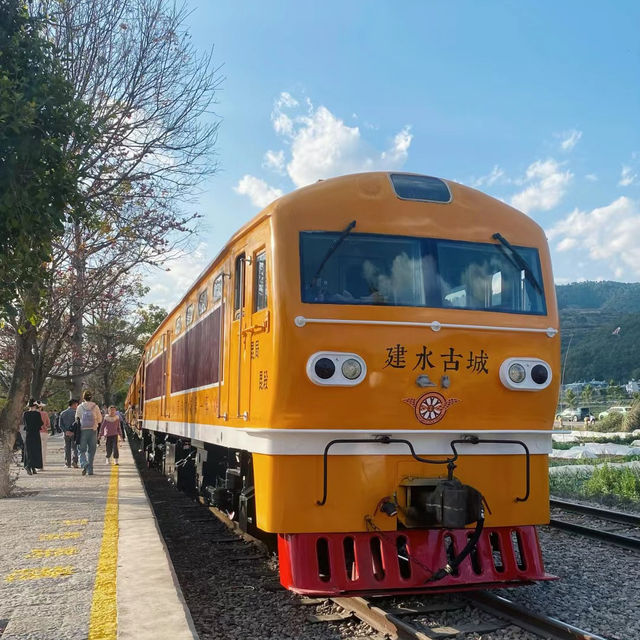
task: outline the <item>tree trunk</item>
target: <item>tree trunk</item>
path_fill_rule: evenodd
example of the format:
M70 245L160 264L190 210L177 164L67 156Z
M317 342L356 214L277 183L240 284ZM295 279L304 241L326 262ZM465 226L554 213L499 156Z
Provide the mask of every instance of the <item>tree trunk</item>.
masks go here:
M82 232L81 225L76 221L74 229L74 239L75 249L72 259L72 266L75 277L74 294L71 299L71 313L73 329L71 337L72 349L72 365L71 398L82 399L84 377L83 373L85 364L83 357L84 328L83 319L85 288L85 263L84 252L82 248Z
M104 390L103 401L107 407L111 405L112 401L111 381L110 377L110 373L107 369L103 375L103 386Z
M42 400L42 393L46 379L46 375L44 375L42 358L35 358L34 361L33 372L30 387L30 396L38 400Z
M28 399L29 389L33 368L33 347L35 343L36 329L28 323L23 333L16 333L16 350L15 365L7 402L0 412L0 498L7 497L11 489L10 476L10 466L16 434L19 429L24 409Z

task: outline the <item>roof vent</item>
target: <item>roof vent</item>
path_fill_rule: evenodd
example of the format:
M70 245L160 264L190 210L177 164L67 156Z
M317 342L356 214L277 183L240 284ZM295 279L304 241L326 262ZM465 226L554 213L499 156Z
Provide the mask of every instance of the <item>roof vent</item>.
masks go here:
M391 181L396 194L400 199L440 203L448 203L452 201L452 196L448 186L444 181L438 178L427 176L411 174L397 174L390 174Z

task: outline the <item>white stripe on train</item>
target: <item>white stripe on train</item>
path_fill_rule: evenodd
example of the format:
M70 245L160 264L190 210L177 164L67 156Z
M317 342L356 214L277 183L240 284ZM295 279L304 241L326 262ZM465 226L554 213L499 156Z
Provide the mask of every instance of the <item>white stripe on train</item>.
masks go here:
M327 443L335 439L357 438L370 439L371 442L333 445L329 455L409 455L409 448L402 443L382 444L374 441L376 436L384 435L409 440L418 455L451 455L450 441L468 435L475 435L482 439L502 439L523 441L527 446L531 454L549 454L552 447L552 430L413 430L317 429L291 428L283 429L234 427L162 420L144 420L143 425L145 429L168 433L176 436L259 454L276 455L322 455ZM481 444L461 444L455 446L461 455L524 455L524 449L518 444Z

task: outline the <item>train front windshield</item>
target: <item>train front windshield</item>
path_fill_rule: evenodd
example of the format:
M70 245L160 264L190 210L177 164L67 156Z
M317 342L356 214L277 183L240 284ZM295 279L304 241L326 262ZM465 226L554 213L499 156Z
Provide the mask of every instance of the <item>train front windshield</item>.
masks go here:
M308 303L449 308L540 315L546 314L539 255L536 248L514 246L509 250L499 243L477 243L448 240L369 234L312 231L300 233L302 301Z

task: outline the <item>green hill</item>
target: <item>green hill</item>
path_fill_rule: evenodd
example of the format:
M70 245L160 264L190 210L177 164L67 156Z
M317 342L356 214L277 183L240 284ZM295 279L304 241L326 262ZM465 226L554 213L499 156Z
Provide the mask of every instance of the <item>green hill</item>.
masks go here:
M624 383L633 378L640 379L640 283L602 282L584 282L557 286L556 290L560 312L563 364L569 343L569 354L566 360L564 383L582 380L614 380L618 383ZM621 329L618 335L612 334L617 327Z

